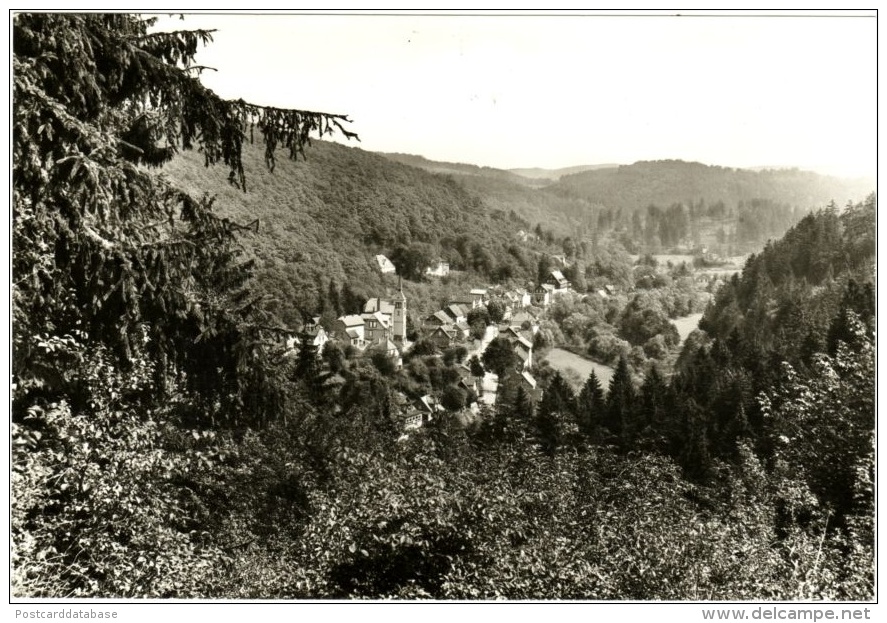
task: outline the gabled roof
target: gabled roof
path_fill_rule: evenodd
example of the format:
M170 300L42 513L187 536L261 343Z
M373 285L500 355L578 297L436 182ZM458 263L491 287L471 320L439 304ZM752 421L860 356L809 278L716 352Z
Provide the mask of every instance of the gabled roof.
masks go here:
M504 328L500 328L500 334L507 339L511 340L520 339L521 337L519 331L512 326L507 326Z
M455 323L455 327L460 330L464 332L466 331L470 331L471 328L469 324L465 321L462 321Z
M358 315L345 315L338 318L337 320L343 323L347 327L361 326L364 325L364 321L362 317Z
M446 305L456 305L468 307L470 308L473 304L473 302L470 297L466 298L459 298L451 300Z
M434 330L431 335L441 332L447 336L448 338L453 339L456 335L456 330L450 325L441 325Z
M381 312L382 313L389 316L393 315L394 311L394 303L388 300L376 297L368 300L364 306L363 311L365 313Z
M537 290L541 289L544 290L549 291L553 291L556 289L554 285L548 283L544 283L537 287Z
M435 397L430 395L425 395L418 399L414 404L417 409L431 413L442 410L442 408Z
M519 336L517 339L517 344L518 344L528 351L532 351L532 342L528 341L525 337Z
M384 255L380 254L375 256L376 261L380 268L381 272L395 272L396 268L390 260Z
M521 325L525 321L532 322L536 320L533 315L523 310L513 313L512 322Z
M361 317L365 320L375 320L380 323L381 327L388 327L390 319L390 317L382 313L377 311L372 313L364 313Z
M399 352L396 346L390 339L386 339L371 346L368 350L375 352L383 352L388 353Z
M311 326L306 326L304 332L308 335L316 338L321 336L325 336L326 332L322 325L313 325Z
M453 303L453 304L448 305L444 311L448 314L454 319L461 316L465 316L466 314L465 310L458 304Z
M442 310L435 311L435 313L428 317L428 320L436 319L442 323L440 324L447 325L452 324L453 319Z

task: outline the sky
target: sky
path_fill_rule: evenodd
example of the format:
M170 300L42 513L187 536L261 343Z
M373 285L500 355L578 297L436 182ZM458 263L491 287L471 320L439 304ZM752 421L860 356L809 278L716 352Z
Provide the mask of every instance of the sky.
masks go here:
M627 164L640 160L679 159L733 167L790 166L844 176L875 176L877 149L877 25L872 13L839 14L809 14L751 16L535 14L434 16L329 14L190 15L170 23L175 28L215 28L214 41L197 55L198 63L216 68L203 74L204 83L222 96L280 107L348 114L362 142L351 144L370 151L412 153L432 159L504 168L533 167L552 168L601 163Z

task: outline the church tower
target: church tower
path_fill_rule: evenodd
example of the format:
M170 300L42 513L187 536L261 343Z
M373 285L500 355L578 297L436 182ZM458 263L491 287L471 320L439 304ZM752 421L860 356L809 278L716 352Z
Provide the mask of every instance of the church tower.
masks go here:
M399 290L394 299L394 312L392 320L392 337L394 342L398 344L402 344L406 342L406 323L407 307L406 298L403 292L402 285L402 277L399 277Z

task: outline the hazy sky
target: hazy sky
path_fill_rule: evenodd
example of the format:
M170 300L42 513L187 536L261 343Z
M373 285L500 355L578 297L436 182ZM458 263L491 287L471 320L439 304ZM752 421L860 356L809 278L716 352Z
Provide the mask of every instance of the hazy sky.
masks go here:
M503 168L564 166L672 158L726 166L792 166L843 175L876 175L876 21L874 17L804 16L564 16L542 15L450 16L304 15L190 15L173 27L215 27L214 42L198 55L198 61L219 71L204 73L204 83L224 97L242 97L254 103L348 114L365 150L414 153L438 160L458 161Z

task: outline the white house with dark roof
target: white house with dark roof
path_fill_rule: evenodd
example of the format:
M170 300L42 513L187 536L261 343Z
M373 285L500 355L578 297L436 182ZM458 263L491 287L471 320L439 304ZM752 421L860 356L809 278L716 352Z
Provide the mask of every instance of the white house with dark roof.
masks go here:
M391 330L390 321L390 317L379 311L370 313L365 313L360 316L364 322L364 335L365 339L368 344L375 344L380 343L389 339Z
M365 347L365 326L364 319L358 315L345 315L340 317L335 321L333 331L336 336L344 342L359 348Z
M467 321L467 314L465 310L461 305L455 304L450 304L442 310L451 320L454 324Z
M546 281L555 287L557 293L568 291L571 287L570 283L564 276L560 270L552 270Z

